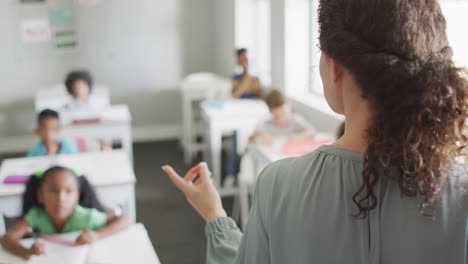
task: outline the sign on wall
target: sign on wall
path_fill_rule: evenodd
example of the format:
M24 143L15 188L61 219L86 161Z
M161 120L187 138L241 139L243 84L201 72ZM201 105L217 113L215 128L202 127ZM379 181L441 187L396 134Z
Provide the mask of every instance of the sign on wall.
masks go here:
M20 32L21 38L24 43L39 43L46 42L50 41L51 37L51 33L49 24L46 19L26 19L20 22Z
M52 29L53 43L55 47L60 50L72 50L78 47L79 42L78 39L78 33L76 25L75 9L73 4L57 4L49 7L49 19Z

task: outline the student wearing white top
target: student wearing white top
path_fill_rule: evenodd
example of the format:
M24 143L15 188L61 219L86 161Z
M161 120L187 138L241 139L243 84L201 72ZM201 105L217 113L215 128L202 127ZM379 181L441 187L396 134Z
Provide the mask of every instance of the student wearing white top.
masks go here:
M92 91L94 83L93 78L89 72L85 70L77 70L69 73L65 80L65 85L67 90L71 97L69 101L65 106L66 110L77 110L86 111L93 110L93 104L92 99L90 95Z
M272 118L261 124L249 138L250 142L261 140L267 144L272 144L274 137L284 137L290 140L294 140L313 139L315 136L314 130L311 125L300 116L292 112L289 105L287 104L285 96L279 90L273 90L266 96L265 101L270 111Z
M468 142L465 131L468 118L468 83L462 70L454 66L446 32L446 22L437 0L319 0L319 37L321 50L320 71L326 100L334 111L345 116L345 133L333 146L324 146L305 156L281 160L267 167L258 178L252 207L244 234L238 229L236 223L227 216L205 163L196 166L182 178L168 165L163 168L192 205L206 221L207 263L246 263L265 264L269 263L386 264L466 264L468 260L468 187L466 170L455 162L460 156L465 158Z

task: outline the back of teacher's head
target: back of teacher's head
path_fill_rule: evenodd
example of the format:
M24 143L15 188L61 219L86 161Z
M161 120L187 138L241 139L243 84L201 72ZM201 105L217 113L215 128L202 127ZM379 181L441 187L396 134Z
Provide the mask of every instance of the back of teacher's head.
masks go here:
M468 86L462 70L454 66L446 32L446 22L437 0L321 0L319 10L320 47L324 54L343 66L352 76L360 89L361 95L371 106L372 116L366 135L368 146L364 161L363 184L353 197L354 202L358 208L357 216L366 217L368 212L379 205L374 189L378 181L392 178L396 180L403 195L410 197L422 197L425 204L434 203L440 196L440 190L446 182L455 157L464 155L467 140L463 132L467 116L467 92ZM390 171L397 170L396 177L390 175ZM385 173L376 173L382 167Z

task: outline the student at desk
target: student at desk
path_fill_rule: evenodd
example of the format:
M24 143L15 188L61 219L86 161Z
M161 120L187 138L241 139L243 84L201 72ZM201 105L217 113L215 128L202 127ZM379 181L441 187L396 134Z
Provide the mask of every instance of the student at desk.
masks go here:
M45 235L49 235L79 231L83 231L73 243L77 245L87 244L115 233L130 225L130 220L126 217L104 213L95 193L86 178L67 168L57 166L49 169L43 173L34 174L27 184L26 190L23 196L23 218L8 230L1 240L1 245L14 254L27 259L35 255L40 255L48 250L37 240L30 248L26 248L21 245L20 240L33 230Z
M68 74L65 80L65 85L67 90L71 97L69 101L65 106L65 109L70 110L77 110L86 111L93 110L94 106L92 99L90 96L94 83L92 75L88 71L84 70L76 70L78 71L73 71Z
M45 109L39 113L38 118L38 127L36 132L39 136L41 140L38 144L27 153L27 156L33 157L36 156L42 156L62 154L71 154L78 153L78 148L74 142L63 139L59 139L60 127L60 121L59 114L53 110Z
M236 51L237 58L237 62L240 72L233 75L232 78L232 82L233 86L232 95L234 98L249 99L262 98L263 94L262 88L258 77L252 75L249 71L249 63L247 55L247 49L241 48Z
M273 90L266 96L265 101L272 115L272 119L267 121L257 128L253 135L248 139L252 142L260 140L267 144L272 144L273 138L276 137L285 137L291 140L313 139L315 136L314 129L302 118L298 115L292 113L284 95L279 90Z
M272 263L383 264L468 264L468 177L466 168L457 161L467 156L468 141L465 129L468 118L468 83L464 69L455 66L446 31L446 20L437 0L319 0L318 21L321 56L319 67L325 98L332 110L345 116L346 127L343 135L334 145L324 146L307 155L281 160L270 165L263 171L256 182L252 209L243 235L235 221L228 217L206 164L201 164L193 168L182 179L169 165L163 168L190 203L206 221L207 263L266 264Z

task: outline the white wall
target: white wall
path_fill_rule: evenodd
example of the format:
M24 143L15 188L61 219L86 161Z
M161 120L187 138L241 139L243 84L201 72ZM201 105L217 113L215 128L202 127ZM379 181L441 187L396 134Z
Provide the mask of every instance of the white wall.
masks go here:
M214 0L214 19L215 47L215 59L214 64L216 73L223 76L230 76L233 71L233 66L235 62L234 54L235 48L235 0Z
M128 103L132 112L134 126L164 126L175 127L179 124L180 101L178 92L176 88L180 80L188 73L200 71L216 71L215 60L220 55L216 51L215 18L213 12L215 0L104 0L102 4L95 6L78 6L76 12L80 34L80 46L78 52L66 53L55 50L51 43L37 44L24 44L19 40L18 24L21 18L46 17L47 7L40 5L20 5L18 0L0 0L0 84L0 136L16 135L30 133L34 127L33 97L37 89L62 81L66 73L73 68L88 68L95 76L96 82L110 85L113 103ZM58 0L48 0L49 5ZM217 60L217 65L224 63Z
M271 0L271 50L272 56L271 60L272 86L277 87L281 87L283 90L285 86L285 39L285 0Z

